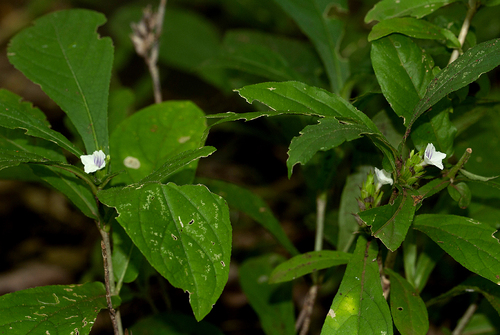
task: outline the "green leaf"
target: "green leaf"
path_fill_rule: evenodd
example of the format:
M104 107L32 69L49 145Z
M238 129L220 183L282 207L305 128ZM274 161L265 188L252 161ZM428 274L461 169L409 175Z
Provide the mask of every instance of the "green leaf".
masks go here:
M289 157L287 161L288 173L289 179L292 174L293 168L297 163L306 164L313 156L318 151L326 151L338 146L346 141L351 141L360 137L364 134L373 134L373 131L366 127L355 123L342 122L334 118L325 118L319 120L319 124L315 125L307 126L300 132L300 136L293 138L290 145L288 153Z
M499 315L500 313L500 287L496 285L490 281L478 276L473 276L468 278L463 282L445 293L428 301L427 306L433 305L437 303L443 303L447 301L451 298L462 294L476 292L481 293L490 303Z
M215 147L208 146L207 146L193 150L188 150L181 153L167 160L162 166L152 173L146 177L141 180L140 183L151 182L159 182L164 181L177 172L191 163L203 157L207 157L216 151Z
M403 189L403 194L398 196L392 205L390 204L374 208L358 213L359 217L368 225L371 226L372 235L380 239L389 250L395 251L401 244L404 240L411 224L416 210L416 205L413 198L417 193L414 191Z
M130 334L137 335L188 335L224 335L221 331L211 324L207 322L203 321L198 322L191 316L175 313L161 313L141 319L133 325L130 329L131 330Z
M292 17L302 30L312 42L321 58L326 69L330 82L331 90L336 93L340 93L349 74L349 62L340 56L339 49L344 28L344 22L335 15L330 14L331 9L341 12L348 12L347 1L343 0L313 0L309 1L295 0L275 0L284 10L288 15Z
M36 20L33 26L25 29L16 35L11 41L8 51L9 61L30 80L40 85L43 91L65 111L83 139L87 152L91 153L101 149L108 154L107 103L113 57L113 46L110 38L100 38L96 32L97 27L105 23L106 19L102 14L88 10L77 9L57 12L49 14Z
M224 37L224 49L221 55L204 63L204 67L208 66L210 67L214 66L238 70L263 77L273 81L292 80L302 81L314 86L323 86L324 84L320 77L323 72L323 66L314 49L307 43L301 41L283 37L272 34L268 34L257 31L245 30L229 30Z
M338 219L338 230L339 228L338 237L337 248L342 251L347 252L356 237L355 233L360 228L353 214L359 211L358 203L356 199L360 197L360 188L367 177L368 172L373 168L372 167L364 166L360 167L358 172L352 174L347 177L341 196Z
M120 123L126 119L129 114L131 114L135 97L135 96L132 90L127 88L120 88L111 91L109 97L108 120L108 130L111 135L115 129Z
M306 115L331 116L349 118L356 120L370 128L374 133L380 133L375 125L365 114L358 110L351 104L337 95L317 87L309 86L303 83L293 82L276 82L262 83L246 86L236 91L250 103L255 100L259 101L266 105L275 111L284 111L295 112Z
M44 157L31 153L24 151L19 151L0 149L0 170L10 167L18 166L19 164L26 163L56 163L58 162L53 162Z
M280 223L273 214L272 211L263 199L249 190L237 185L217 180L204 178L200 181L208 187L211 191L220 195L227 201L229 206L241 211L245 213L268 230L285 249L292 255L298 255L299 253L284 231Z
M431 242L424 245L424 249L420 252L417 263L415 269L413 280L415 287L418 292L422 292L429 278L431 273L440 259L441 259L445 252L435 243Z
M415 146L416 150L420 150L426 147L428 143L433 143L438 151L448 154L447 157L451 157L454 150L453 143L458 129L450 122L449 115L453 110L449 101L447 100L440 100L432 109L417 121L412 130L411 135L412 140Z
M125 170L124 174L118 176L112 181L115 185L119 183L130 184L141 181L157 169L157 177L161 177L161 170L166 161L185 151L198 149L206 126L204 114L195 104L189 101L169 101L149 106L135 113L117 126L110 139L111 145L111 168L114 172ZM185 168L176 183L188 183L192 182L197 163L193 163Z
M415 217L414 224L414 228L426 234L444 250L458 262L471 271L500 285L500 242L493 236L494 230L490 226L476 221L472 219L460 216L439 214L423 214Z
M465 176L467 178L474 181L481 181L486 182L490 180L498 178L500 176L486 177L480 176L472 173L466 170L462 169L460 169L459 172Z
M172 183L165 184L147 183L123 188L113 188L98 193L99 200L107 206L115 207L119 215L117 219L135 244L154 268L174 286L181 288L190 294L190 302L196 319L200 320L210 311L220 295L228 278L231 247L231 228L228 209L224 199L210 192L204 185L188 185L178 186Z
M79 149L75 147L72 143L61 134L51 129L43 113L38 109L33 107L31 103L21 102L22 98L4 89L0 89L0 126L12 129L19 128L25 130L26 134L32 136L41 138L52 142L72 153L78 157L83 154Z
M450 44L452 46L456 48L461 48L461 45L456 36L452 32L447 29L442 28L427 21L417 19L410 17L405 17L403 18L395 18L384 20L373 27L368 37L368 41L372 41L394 33L399 33L413 38L424 39L428 39L447 40Z
M374 334L380 334L393 335L393 327L389 308L383 294L377 260L378 248L375 240L367 241L365 237L361 235L357 241L355 251L348 264L339 289L332 303L321 332L322 335L349 334L355 335Z
M402 335L426 335L429 328L429 322L427 310L424 302L409 282L391 269L384 269L385 272L390 275L390 303L391 311L394 323L397 328Z
M45 157L55 162L62 162L53 166L34 164L25 165L29 172L36 173L36 181L44 181L67 196L73 203L78 208L87 216L93 219L97 219L98 211L94 195L88 185L82 180L70 172L65 170L69 166L65 166L66 160L59 147L55 143L38 138L24 135L24 130L19 129L13 130L5 128L0 128L0 150L23 152L29 154L34 154ZM21 172L21 175L15 177L17 179L25 180L26 172Z
M0 297L0 333L9 334L77 334L84 335L89 334L99 310L107 308L105 286L98 281L81 285L66 285L45 286L33 288L6 294Z
M500 39L496 39L481 43L471 48L453 62L443 69L428 85L425 94L413 111L413 115L407 127L411 127L418 117L448 94L461 88L478 79L480 75L493 69L500 64Z
M447 189L449 193L453 200L457 201L459 203L459 207L463 209L467 208L470 204L472 195L470 190L467 184L463 182L460 182L460 183L448 185Z
M432 13L441 7L457 1L459 0L402 0L398 1L390 0L382 0L375 5L367 14L365 18L365 22L368 23L374 20L380 21L396 17L408 16L412 16L417 18L421 18Z
M277 283L294 280L295 279L318 270L326 269L331 267L348 263L351 257L351 254L339 251L325 250L320 251L314 251L295 256L288 260L278 265L271 273L269 281L271 283Z
M410 38L402 35L394 34L372 42L371 56L372 64L383 94L396 114L404 119L404 123L406 126L413 116L412 111L424 95L426 87L433 78L432 69L434 64L432 58L424 53Z
M292 298L292 283L269 284L268 281L271 272L275 266L285 260L282 256L275 254L268 254L255 258L248 258L241 266L239 272L240 284L252 307L258 315L263 329L266 334L273 335L291 335L295 334L294 323L294 308Z

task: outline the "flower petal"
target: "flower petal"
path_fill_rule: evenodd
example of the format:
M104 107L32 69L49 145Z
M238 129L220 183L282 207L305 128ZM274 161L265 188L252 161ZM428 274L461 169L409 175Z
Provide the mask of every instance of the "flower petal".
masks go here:
M374 170L378 181L381 185L388 184L392 185L393 184L393 180L390 173L384 170L385 169L379 170L379 169L375 167Z
M100 151L96 151L91 155L84 155L80 156L80 158L84 166L84 170L87 174L95 172L105 167L106 164L105 159L106 161L106 156L102 150L98 150Z
M447 156L444 153L437 151L432 143L429 143L426 148L424 155L424 163L427 165L433 165L437 167L442 170L443 170L444 167L442 161Z

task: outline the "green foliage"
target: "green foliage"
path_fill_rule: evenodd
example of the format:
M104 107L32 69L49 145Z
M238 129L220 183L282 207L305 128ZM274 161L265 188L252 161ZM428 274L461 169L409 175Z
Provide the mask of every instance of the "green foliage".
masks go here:
M475 316L464 315L461 322L469 322L469 328L499 332L495 319L500 313L500 243L498 239L500 186L496 181L499 166L498 79L484 75L500 65L500 40L485 36L498 36L500 28L487 31L471 18L477 13L493 16L499 1L413 0L381 0L370 9L363 3L351 13L345 0L285 0L244 2L199 0L169 4L161 33L154 21L136 23L135 47L159 47L159 54L148 49L145 66L137 66L128 25L141 19L141 7L133 2L117 9L101 32L113 37L100 37L96 30L107 21L104 15L84 8L48 13L10 39L8 60L62 109L68 118L65 123L73 139L52 128L43 112L7 89L0 89L0 178L41 182L63 193L83 215L94 221L101 237L105 282L28 289L0 296L0 333L32 334L89 334L99 310L109 308L115 335L123 334L118 308L127 308L141 298L148 302L154 315L136 315L128 323L133 334L223 334L219 328L202 320L219 300L230 277L232 291L238 273L240 287L266 335L304 333L341 334L426 334L432 326L457 324L461 313L431 314L427 310L465 293L472 293L471 308L480 307ZM260 141L275 145L283 179L269 184L257 167L272 171L264 159L265 145L252 152ZM151 105L150 76L137 73L147 68L154 74L157 60L167 101ZM273 237L256 243L239 229L254 229L253 220ZM223 135L248 135L246 142L207 137L221 127ZM247 175L233 174L232 155L244 158L253 168L237 167ZM168 300L173 287L189 293L184 302ZM188 300L195 317L178 314ZM258 185L237 185L217 178L245 183L249 174ZM102 150L104 159L92 156L91 162L77 160ZM295 284L308 294L292 300ZM225 313L218 311L212 319L225 326ZM253 127L232 121L261 119ZM314 243L310 243L308 227L316 223ZM305 301L295 318L295 300ZM158 285L162 294L152 295L151 285ZM357 24L364 19L365 23L379 21L370 28ZM246 22L244 28L232 29L234 22ZM332 307L314 308L326 300ZM284 203L292 205L272 213ZM85 173L92 164L98 171ZM210 155L206 165L197 163ZM482 296L490 305L478 303ZM227 99L233 89L235 100ZM225 112L229 107L242 112Z

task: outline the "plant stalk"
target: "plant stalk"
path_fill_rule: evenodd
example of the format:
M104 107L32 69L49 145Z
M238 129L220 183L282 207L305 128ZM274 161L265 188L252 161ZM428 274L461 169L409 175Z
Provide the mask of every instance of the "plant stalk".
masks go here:
M469 306L462 317L459 321L456 327L452 333L452 335L461 335L463 330L464 330L467 325L478 308L478 302L476 301Z
M469 30L472 19L477 11L478 5L476 0L469 0L468 5L468 10L460 31L458 38L459 42L462 47L464 43ZM461 47L460 49L454 49L451 56L448 64L450 64L457 59L462 52L462 51Z
M104 270L104 275L106 290L106 297L108 308L114 331L114 335L123 335L123 328L122 326L120 312L114 309L112 303L111 297L116 294L116 289L114 281L114 273L112 264L111 253L110 237L109 233L104 230L99 221L97 224L102 237L101 245L101 249L103 258Z
M450 180L453 184L453 181L458 171L466 164L472 153L472 149L468 147L456 165L451 168L446 175L446 177L450 178Z
M162 30L163 23L165 11L167 0L161 0L158 8L156 25L155 30L155 40L152 47L149 57L146 58L146 62L148 66L152 78L154 91L155 103L161 103L163 99L162 100L161 84L159 76L159 71L157 63L159 52L159 40Z
M325 213L327 200L327 195L326 191L324 191L318 195L316 201L316 209L317 213L316 222L316 227L315 246L314 251L321 251L323 246L324 232Z

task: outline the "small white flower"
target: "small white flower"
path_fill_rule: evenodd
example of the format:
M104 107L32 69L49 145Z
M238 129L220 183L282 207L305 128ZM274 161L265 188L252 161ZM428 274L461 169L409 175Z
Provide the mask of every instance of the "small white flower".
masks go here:
M387 184L393 185L393 180L390 173L384 170L385 169L379 170L379 169L375 167L374 169L378 182L377 189L379 189L382 185Z
M444 153L437 151L432 143L429 143L426 148L425 150L424 157L424 166L427 165L433 165L437 167L442 170L443 170L444 167L442 161L447 156Z
M87 174L95 172L105 167L106 164L105 159L106 161L106 156L102 150L98 150L100 151L96 151L91 155L84 155L80 156L82 162L84 166L84 170Z

